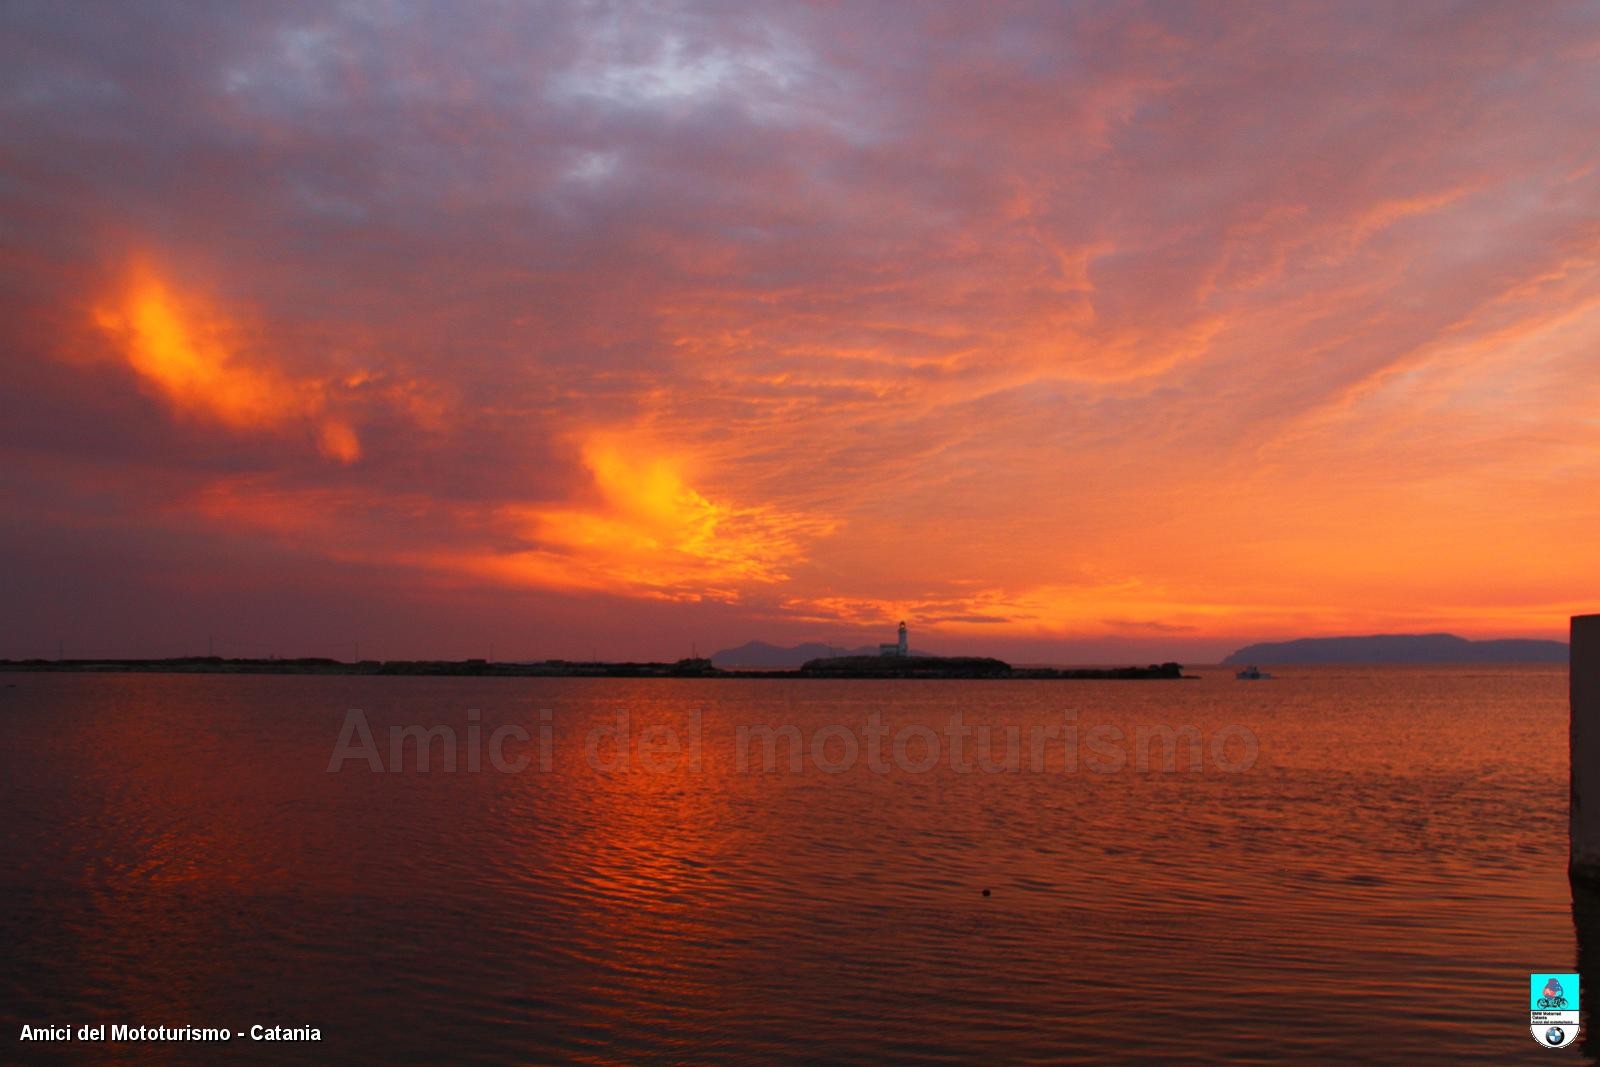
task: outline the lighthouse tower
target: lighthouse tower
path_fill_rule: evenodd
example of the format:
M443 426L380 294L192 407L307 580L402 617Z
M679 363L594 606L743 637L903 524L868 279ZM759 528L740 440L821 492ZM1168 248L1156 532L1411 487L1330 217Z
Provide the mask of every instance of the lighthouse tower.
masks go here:
M906 622L900 621L898 629L897 642L893 644L879 644L879 656L888 657L903 657L909 655L908 640L908 631Z

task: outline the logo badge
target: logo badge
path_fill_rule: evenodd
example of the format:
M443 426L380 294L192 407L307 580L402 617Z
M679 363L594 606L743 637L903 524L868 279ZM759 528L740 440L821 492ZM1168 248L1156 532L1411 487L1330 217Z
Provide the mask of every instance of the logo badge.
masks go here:
M1554 1048L1564 1047L1576 1041L1579 1030L1580 988L1579 975L1575 973L1543 972L1530 974L1530 1030L1535 1040L1543 1046Z

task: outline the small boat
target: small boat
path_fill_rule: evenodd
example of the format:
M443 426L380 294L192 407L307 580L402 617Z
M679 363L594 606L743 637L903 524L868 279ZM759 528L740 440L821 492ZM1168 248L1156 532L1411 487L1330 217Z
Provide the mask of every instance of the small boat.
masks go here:
M1249 665L1243 670L1236 672L1236 680L1267 680L1273 677L1270 673L1262 672L1256 665Z

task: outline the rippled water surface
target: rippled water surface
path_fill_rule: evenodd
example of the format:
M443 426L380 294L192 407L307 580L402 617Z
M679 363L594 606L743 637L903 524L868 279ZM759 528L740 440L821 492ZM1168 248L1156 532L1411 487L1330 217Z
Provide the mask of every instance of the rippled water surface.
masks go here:
M1535 1063L1576 1057L1536 1048L1522 1015L1529 971L1574 969L1579 948L1565 869L1567 679L1563 668L1322 669L1246 684L1217 669L1185 682L908 682L63 675L0 675L5 861L0 870L8 1056L26 1061L414 1063L685 1062L1270 1063L1308 1059L1406 1063ZM20 1023L319 1027L319 1045L18 1046ZM330 759L350 708L360 708L388 768L390 726L451 727L459 769L418 771L413 748L398 771ZM793 725L806 747L796 774L780 741L770 771L758 738L741 768L740 728ZM519 774L492 769L487 739L504 725L526 730L500 751L531 761ZM1184 733L1169 771L1158 727L1198 731L1200 770ZM947 742L953 714L972 731L958 767ZM881 755L869 761L867 726L882 724ZM1018 757L1007 770L1006 728L1017 729ZM930 733L943 747L926 771ZM626 768L615 741L627 721ZM474 731L481 769L467 767Z

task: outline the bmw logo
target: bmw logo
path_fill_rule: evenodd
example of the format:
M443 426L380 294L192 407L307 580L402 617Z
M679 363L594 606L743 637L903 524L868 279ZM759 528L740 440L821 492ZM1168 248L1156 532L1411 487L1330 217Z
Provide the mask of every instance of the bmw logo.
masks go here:
M1552 1026L1545 1033L1545 1039L1548 1044L1552 1046L1560 1046L1565 1037L1564 1030L1560 1027Z

